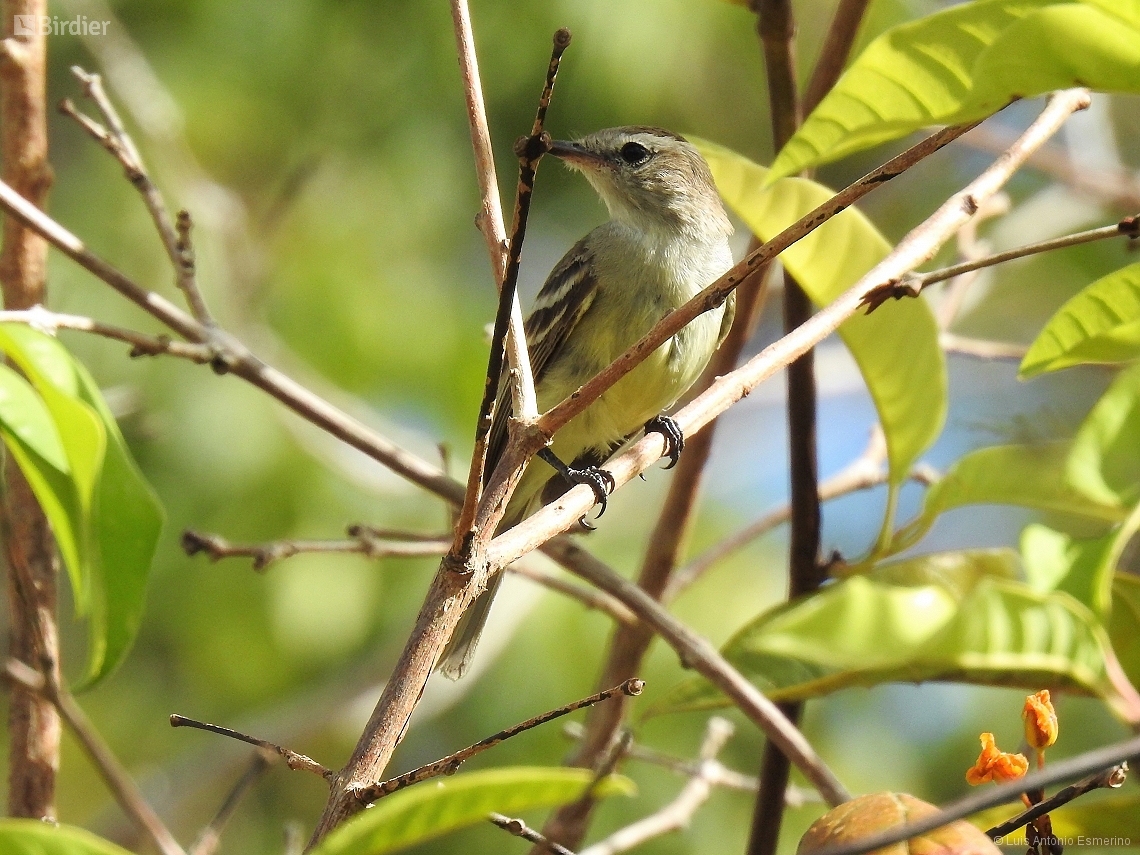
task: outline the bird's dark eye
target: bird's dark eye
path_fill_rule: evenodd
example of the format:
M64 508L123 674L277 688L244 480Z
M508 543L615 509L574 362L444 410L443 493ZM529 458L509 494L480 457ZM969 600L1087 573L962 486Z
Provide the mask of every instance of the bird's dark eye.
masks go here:
M652 152L644 146L636 142L627 142L620 150L620 156L626 163L632 166L637 166L643 164L652 156Z

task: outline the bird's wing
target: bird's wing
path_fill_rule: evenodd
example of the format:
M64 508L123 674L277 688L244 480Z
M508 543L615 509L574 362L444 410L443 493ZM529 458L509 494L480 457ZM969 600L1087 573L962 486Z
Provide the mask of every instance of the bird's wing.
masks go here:
M575 245L553 269L539 293L524 326L534 381L539 384L552 359L593 302L597 292L597 281L592 272L592 256L585 247L585 238ZM509 389L505 371L500 381L498 396L489 442L485 472L488 478L505 447L507 438L507 422L511 412Z

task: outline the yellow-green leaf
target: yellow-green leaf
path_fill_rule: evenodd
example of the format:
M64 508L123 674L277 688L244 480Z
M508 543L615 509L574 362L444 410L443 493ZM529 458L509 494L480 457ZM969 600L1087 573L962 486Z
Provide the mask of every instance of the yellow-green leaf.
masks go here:
M865 49L775 159L771 181L932 125L960 123L984 117L1015 99L1032 97L1060 88L1080 85L1103 91L1140 92L1140 28L1133 0L1113 12L1107 0L1083 3L1059 0L975 0L888 30Z
M513 815L521 811L564 804L578 799L590 786L594 774L589 770L567 768L509 767L430 780L387 796L334 831L313 851L311 855L379 855L400 850L433 839L460 828L484 822L491 812ZM594 792L599 796L634 793L633 783L624 777L611 775L600 782Z
M1140 356L1140 262L1116 271L1092 283L1066 302L1048 322L1031 346L1020 366L1019 377L1026 379L1042 373L1085 363L1108 363L1123 362Z
M923 300L905 300L870 315L858 315L843 323L838 332L856 361L876 407L886 437L892 487L896 489L906 479L914 462L936 439L945 420L947 388L946 368L934 317ZM779 258L814 302L822 307L838 297L889 253L891 245L861 212L852 206L785 251ZM763 241L771 238L834 195L827 187L805 179L787 179L765 187L766 169L725 147L698 140L696 144L709 164L723 199Z

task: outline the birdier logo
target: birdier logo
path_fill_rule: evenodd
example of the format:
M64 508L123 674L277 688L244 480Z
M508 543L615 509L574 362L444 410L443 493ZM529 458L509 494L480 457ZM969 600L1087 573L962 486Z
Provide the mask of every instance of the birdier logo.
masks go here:
M13 35L18 36L31 37L36 35L51 36L67 35L82 36L106 36L110 21L93 21L82 15L67 19L62 19L57 16L14 15Z

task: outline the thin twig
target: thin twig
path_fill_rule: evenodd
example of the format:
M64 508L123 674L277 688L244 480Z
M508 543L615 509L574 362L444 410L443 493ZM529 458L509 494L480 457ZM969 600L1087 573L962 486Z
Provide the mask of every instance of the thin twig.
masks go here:
M221 841L221 831L232 816L245 793L262 777L272 764L273 759L265 749L259 749L253 753L245 771L227 795L220 808L189 849L187 855L214 855Z
M1035 254L1116 237L1135 239L1140 235L1140 214L1124 218L1116 224L1062 236L1015 248L926 273L917 273L902 277L900 281L884 286L880 291L869 293L867 301L871 310L889 298L916 297L925 288L932 284L950 279L966 273Z
M175 341L166 335L154 336L100 322L89 317L51 312L42 306L35 306L26 310L0 311L0 322L23 323L47 333L54 335L58 329L67 329L89 333L130 344L132 348L129 355L133 358L143 356L169 355L189 360L198 364L207 364L215 357L215 351L206 345Z
M575 711L618 696L635 696L640 694L644 685L643 680L631 679L620 685L547 712L499 732L453 754L393 778L371 785L352 787L351 791L360 804L368 804L405 787L439 776L454 774L462 763L474 756L518 734Z
M60 104L61 112L72 117L119 161L130 181L140 193L155 225L176 274L176 285L182 291L195 318L206 327L212 327L214 323L197 284L192 252L189 245L189 214L180 211L178 225L172 219L161 194L150 178L140 153L125 128L113 104L107 96L100 75L89 73L78 66L72 66L72 73L84 86L85 95L95 103L107 124L106 130L96 122L78 112L69 99Z
M486 479L487 454L496 400L503 375L506 338L511 335L511 365L514 370L512 392L515 418L528 425L537 415L536 393L524 335L517 289L522 249L538 161L548 149L549 138L543 127L562 55L570 42L570 31L561 28L555 35L548 68L530 138L515 145L519 160L519 174L511 235L501 276L499 300L489 354L484 393L480 408L466 491L455 529L454 554L462 557L470 550L477 511ZM453 0L452 11L468 103L469 119L478 175L484 198L482 228L497 240L502 229L488 133L482 107L481 91L474 89L479 85L478 70L473 47L469 13L463 0ZM491 246L492 261L497 273L502 252ZM489 219L497 213L500 222Z
M336 774L308 756L268 741L225 727L204 722L172 713L169 718L171 727L189 727L206 731L234 739L274 752L280 756L291 770L311 772L330 782Z
M270 564L296 555L317 553L360 554L370 558L439 556L446 553L450 545L450 538L391 542L365 534L348 540L281 540L258 544L232 544L220 536L201 533L187 528L182 535L181 546L188 556L206 552L211 561L234 557L253 558L253 568L260 572L266 570Z
M960 819L993 807L1021 800L1022 794L1035 789L1042 789L1056 783L1112 769L1122 763L1140 761L1140 736L1090 751L1051 764L1045 769L1032 772L1024 777L992 788L978 790L941 808L937 813L918 821L894 827L888 831L868 836L852 843L816 849L815 855L862 855L926 833Z
M1126 210L1136 210L1140 205L1140 182L1134 172L1124 169L1091 169L1075 163L1063 146L1051 143L1037 152L1028 160L1027 165L1059 180L1078 192ZM1013 137L989 126L977 129L963 140L966 144L979 150L994 154L1005 151Z
M41 695L52 704L72 731L120 806L141 831L147 835L163 855L185 855L184 851L142 794L137 785L120 763L86 715L66 689L18 660L10 659L5 665L4 676L9 682Z
M715 759L733 733L733 726L728 720L714 716L708 724L699 754L700 760L697 773L689 780L676 799L658 811L622 829L581 851L578 855L616 855L629 850L649 840L687 827L696 812L710 796L715 782L716 768L720 766Z
M1125 784L1129 765L1125 762L1109 769L1091 775L1080 781L1061 790L1007 821L987 830L986 834L995 840L1006 836L1036 819L1089 792L1102 788L1118 788Z
M475 170L481 197L481 208L475 222L485 239L492 265L496 287L501 289L505 278L508 243L500 201L495 165L484 103L470 16L466 0L450 1L475 163ZM533 418L537 411L533 378L527 353L521 308L516 294L512 305L511 324L507 339L509 363L519 373L517 411L522 418Z
M572 851L558 843L549 840L539 832L527 826L523 820L509 817L496 813L491 813L488 820L498 827L517 837L524 839L536 845L538 851L554 853L554 855L575 855Z

